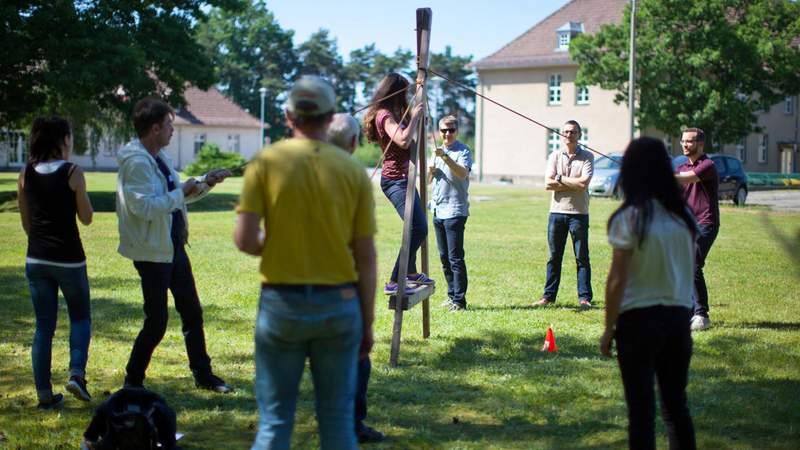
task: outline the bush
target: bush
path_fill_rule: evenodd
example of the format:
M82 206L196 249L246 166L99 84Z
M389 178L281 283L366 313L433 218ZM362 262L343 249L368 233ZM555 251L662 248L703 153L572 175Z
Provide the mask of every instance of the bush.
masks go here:
M373 167L377 164L381 157L382 152L380 147L378 145L370 143L365 143L357 148L354 153L354 157L366 167Z
M196 176L204 174L213 169L225 168L231 170L234 176L241 176L243 172L243 166L246 162L242 156L236 153L222 152L217 144L213 143L205 143L199 152L194 162L186 166L184 172L190 176Z

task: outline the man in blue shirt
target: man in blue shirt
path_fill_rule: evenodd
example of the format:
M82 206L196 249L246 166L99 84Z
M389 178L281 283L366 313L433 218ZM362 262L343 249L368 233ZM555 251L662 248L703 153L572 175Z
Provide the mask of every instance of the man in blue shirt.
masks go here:
M428 182L432 183L430 207L433 215L433 223L444 274L448 287L448 299L443 303L452 311L461 311L467 308L466 294L468 281L463 248L465 223L469 214L468 189L472 160L469 148L457 140L458 124L457 118L449 114L438 122L444 145L435 151L434 165L429 168Z

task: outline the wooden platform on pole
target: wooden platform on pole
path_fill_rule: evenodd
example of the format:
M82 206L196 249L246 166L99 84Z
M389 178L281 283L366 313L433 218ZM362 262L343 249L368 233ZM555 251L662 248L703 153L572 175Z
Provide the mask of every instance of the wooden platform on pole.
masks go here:
M426 167L425 134L428 109L426 105L419 123L415 141L409 149L410 157L408 172L408 183L403 220L403 230L397 284L398 293L389 297L389 307L394 310L394 318L390 358L390 365L396 367L398 363L404 311L421 302L423 309L423 337L428 338L430 334L429 298L435 291L434 286L424 286L417 289L411 295L406 294L406 277L408 273L408 257L410 253L410 235L417 180L420 179L419 193L427 223L427 189L424 171ZM432 12L431 8L418 8L416 12L417 54L417 81L420 85L420 100L427 103L427 78ZM429 274L428 248L427 238L422 242L420 259L422 272Z

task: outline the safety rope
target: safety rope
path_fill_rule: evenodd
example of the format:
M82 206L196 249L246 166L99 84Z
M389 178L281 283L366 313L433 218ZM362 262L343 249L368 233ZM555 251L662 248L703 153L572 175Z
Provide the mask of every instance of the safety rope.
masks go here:
M450 83L452 83L474 94L479 97L492 103L533 123L561 136L566 137L557 130L549 127L541 123L530 117L500 103L482 94L462 83L451 79L429 67L429 72L441 78ZM599 151L585 144L580 144L582 147L610 160L618 165L618 161Z

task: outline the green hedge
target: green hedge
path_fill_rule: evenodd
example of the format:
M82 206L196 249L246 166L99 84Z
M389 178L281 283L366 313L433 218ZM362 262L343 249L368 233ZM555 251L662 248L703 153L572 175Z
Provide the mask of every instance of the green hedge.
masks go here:
M245 160L240 154L236 153L222 152L217 144L213 143L206 143L199 151L195 160L185 168L184 172L190 176L196 176L204 174L213 169L225 168L233 171L235 176L241 176L243 171L241 167L245 164Z

